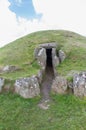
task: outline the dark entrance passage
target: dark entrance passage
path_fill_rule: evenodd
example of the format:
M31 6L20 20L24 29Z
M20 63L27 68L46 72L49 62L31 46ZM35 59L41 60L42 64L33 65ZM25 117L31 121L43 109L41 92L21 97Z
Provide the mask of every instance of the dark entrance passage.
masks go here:
M47 49L46 47L46 67L44 76L41 86L41 94L42 98L41 102L45 101L46 100L50 100L50 94L53 78L54 80L54 73L53 69L52 56L52 48Z
M46 62L46 66L49 67L53 67L52 64L52 48L50 49L46 49L46 55L47 57Z

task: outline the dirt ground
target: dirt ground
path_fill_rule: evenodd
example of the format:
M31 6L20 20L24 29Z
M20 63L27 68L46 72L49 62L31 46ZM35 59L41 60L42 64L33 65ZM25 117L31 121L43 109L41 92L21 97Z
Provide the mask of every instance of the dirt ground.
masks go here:
M51 99L50 98L50 94L52 82L54 78L54 74L53 67L48 67L50 66L46 67L45 74L45 75L42 82L41 87L41 93L42 101L45 100Z

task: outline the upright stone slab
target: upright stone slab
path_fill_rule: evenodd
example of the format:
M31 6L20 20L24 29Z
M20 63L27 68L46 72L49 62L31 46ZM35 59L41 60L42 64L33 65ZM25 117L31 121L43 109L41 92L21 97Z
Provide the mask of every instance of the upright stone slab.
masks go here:
M59 56L60 62L63 62L64 61L66 57L65 53L61 50L59 50Z
M78 74L75 74L73 77L73 85L74 95L82 97L86 97L86 72L82 72Z
M34 56L36 60L38 57L38 55L39 51L43 48L39 47L37 48L35 48L34 52Z
M6 81L2 78L0 78L0 92L2 92L2 88L4 84L4 81Z
M39 64L43 70L45 70L46 64L46 52L45 48L41 48L43 49L39 49L41 50L39 51L37 59Z
M52 59L54 72L55 76L57 75L56 67L59 65L59 57L57 57L56 52L56 48L52 48Z

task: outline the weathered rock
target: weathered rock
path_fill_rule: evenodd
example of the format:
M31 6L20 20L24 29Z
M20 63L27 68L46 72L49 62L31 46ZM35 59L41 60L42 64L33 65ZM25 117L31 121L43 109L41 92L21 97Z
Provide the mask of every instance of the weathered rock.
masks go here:
M56 52L56 48L52 48L52 61L53 59L52 63L53 61L53 66L54 68L59 65L59 57L57 57Z
M42 70L40 70L37 75L36 77L37 77L39 84L41 84L43 77L44 71Z
M39 47L37 48L35 48L34 52L34 56L36 60L37 59L39 51L43 48Z
M74 95L82 97L86 96L86 72L82 72L78 74L75 74L73 77L73 85Z
M38 105L41 109L45 110L49 109L50 105L50 103L49 105L50 100L44 100L44 101L39 103Z
M39 51L37 59L39 64L44 71L46 67L46 50L43 48Z
M77 70L70 70L67 75L66 77L73 77L74 75L75 74L81 72Z
M29 78L24 78L17 80L16 79L15 86L15 92L22 96L22 97L27 98L31 98L39 95L40 93L39 84L37 78L34 76L33 76Z
M34 53L34 57L37 59L39 51L43 48L47 49L52 48L56 48L57 46L58 45L54 42L50 43L41 44L37 47L39 48L35 48Z
M52 92L56 93L63 94L67 93L67 81L64 77L58 76L57 76L53 82L51 89L52 89Z
M65 53L61 50L59 50L59 56L60 62L63 62L66 57Z
M40 45L41 48L49 49L52 48L56 48L57 47L57 43L53 42L49 43L45 43Z
M1 78L0 79L0 92L2 92L2 88L4 85L5 79Z
M57 72L56 68L59 64L60 63L59 59L56 54L56 48L52 48L52 61L53 65L54 75L57 76Z
M11 72L15 71L19 69L19 67L10 65L5 66L2 70L2 73L5 72L3 73L7 72Z

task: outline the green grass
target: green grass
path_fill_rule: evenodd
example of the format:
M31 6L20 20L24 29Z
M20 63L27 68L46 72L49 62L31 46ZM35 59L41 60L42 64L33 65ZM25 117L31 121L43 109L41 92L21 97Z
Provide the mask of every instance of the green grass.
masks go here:
M43 110L41 109L37 106L40 100L40 97L39 97L32 99L24 99L21 97L17 95L8 93L9 94L5 93L0 95L0 130L86 130L86 124L85 126L86 120L86 99L80 99L74 96L70 95L52 95L53 102L51 102L51 105L49 109L47 110Z
M59 74L64 76L68 74L68 72L69 74L71 70L84 71L86 71L86 48L77 47L79 48L75 47L73 48L72 49L69 53L67 57L64 61L64 62L60 64L57 68L57 70Z
M65 61L61 64L60 65L57 69L58 72L63 75L66 76L67 72L68 74L70 70L86 70L85 68L86 64L86 56L85 58L86 52L86 37L80 36L80 35L73 32L71 32L63 30L51 30L47 31L41 31L30 34L15 41L9 44L2 48L0 48L0 67L2 67L8 65L15 65L20 67L22 69L19 71L7 74L0 74L0 77L3 77L15 79L26 76L32 76L33 74L37 74L38 70L40 69L34 59L34 49L39 46L39 44L50 42L56 42L57 44L57 51L58 49L58 48L63 50L66 54L67 57Z
M32 74L35 75L38 73L40 67L39 66L37 63L38 62L35 62L29 65L28 64L24 65L21 66L21 69L13 72L1 74L1 78L2 77L6 79L17 80L15 79L26 77L32 76Z

